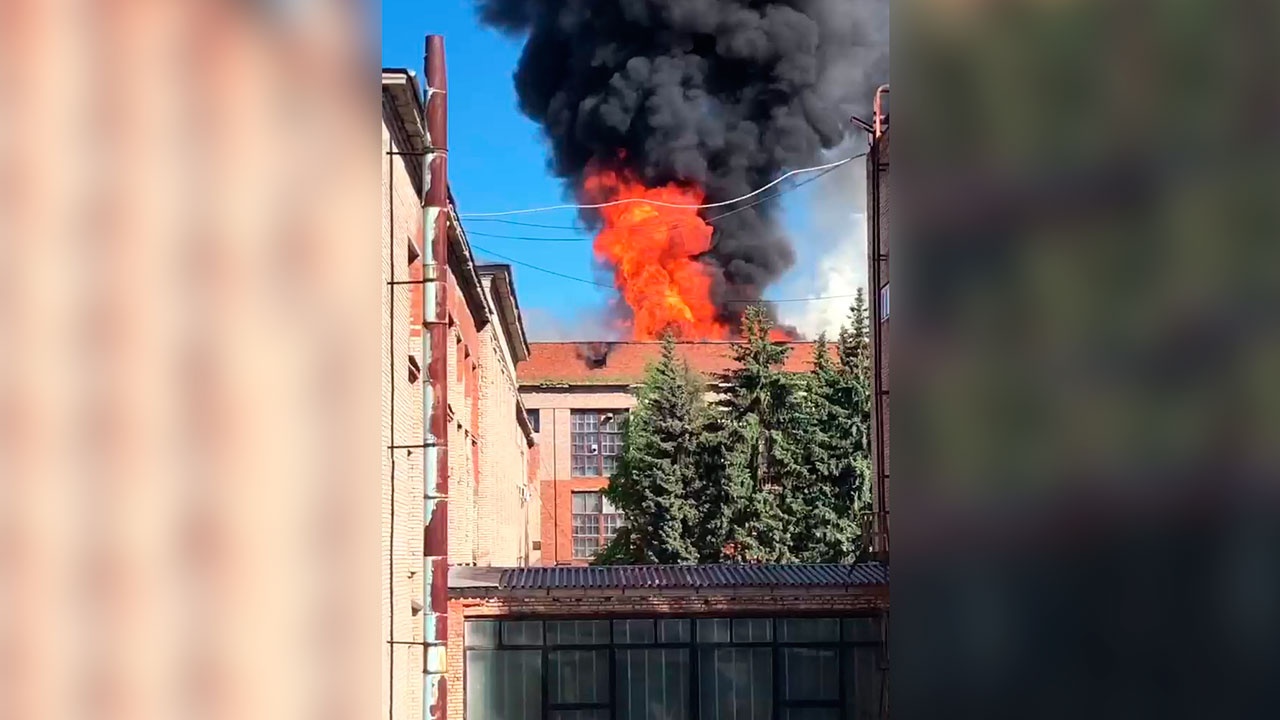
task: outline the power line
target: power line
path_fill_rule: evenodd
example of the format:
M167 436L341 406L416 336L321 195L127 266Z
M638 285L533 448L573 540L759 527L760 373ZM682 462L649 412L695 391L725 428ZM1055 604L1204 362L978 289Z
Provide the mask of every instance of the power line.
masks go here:
M509 257L472 243L472 248L482 253L510 262L514 264L561 278L611 290L616 288L612 285L607 285L590 280L562 273ZM774 303L792 303L855 298L852 294L801 298L744 300L728 300L723 302L737 304Z
M864 152L841 160L823 165L791 171L762 187L738 198L715 203L697 205L677 204L641 198L630 198L595 204L572 204L529 209L484 213L464 213L458 216L462 219L505 216L571 209L596 209L637 202L666 207L694 209L707 209L731 205L754 197L781 183L792 176L805 173L834 169L861 157L868 155Z
M708 224L767 202L821 179L838 168L830 168L818 175L798 183L788 188L780 190L767 197L760 199L736 209L728 211L704 220ZM589 242L592 238L549 238L529 236L496 234L477 231L467 231L468 235L514 240L537 242ZM574 230L579 229L568 226L557 226L522 223L494 219L489 222L504 222L516 225L554 229ZM646 227L645 221L630 226L634 228ZM680 227L680 223L670 223L670 229L676 229ZM667 222L661 220L649 222Z
M496 234L474 231L466 231L467 236L477 236L502 239L542 242L590 242L592 238L553 238Z

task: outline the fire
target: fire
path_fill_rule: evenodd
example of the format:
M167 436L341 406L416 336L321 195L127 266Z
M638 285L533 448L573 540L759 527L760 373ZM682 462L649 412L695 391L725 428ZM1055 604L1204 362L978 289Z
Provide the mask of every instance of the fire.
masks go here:
M596 168L588 172L584 185L585 195L595 203L637 200L601 209L604 226L594 241L595 254L614 268L615 284L632 313L631 334L638 340L656 340L669 330L682 340L724 340L730 337L730 328L717 319L718 312L711 300L712 278L697 257L711 248L713 230L692 207L671 207L659 204L694 206L702 204L706 194L698 187L674 183L650 189L627 172Z

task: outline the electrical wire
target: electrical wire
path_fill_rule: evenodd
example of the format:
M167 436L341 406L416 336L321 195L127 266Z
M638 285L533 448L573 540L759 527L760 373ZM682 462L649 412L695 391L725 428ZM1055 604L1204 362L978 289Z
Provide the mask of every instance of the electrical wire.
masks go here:
M482 253L514 264L561 278L611 290L616 288L612 285L608 285L590 280L562 273L509 257L480 246L472 244L473 249ZM723 302L737 304L776 303L792 303L855 298L854 294L845 294L802 298L743 300L728 300Z
M576 204L552 206L537 208L484 213L464 213L457 216L462 219L507 216L561 210L580 209L597 209L630 203L639 202L662 207L697 209L708 209L732 205L759 195L795 175L834 169L861 157L866 157L867 151L835 162L813 167L793 170L762 187L738 198L715 203L697 205L677 204L641 198L630 198L595 204Z
M838 168L831 168L818 175L798 183L791 187L778 191L771 195L739 208L725 212L703 220L708 224L767 202L821 179ZM592 238L548 238L528 236L496 234L477 231L467 231L468 236L477 236L511 240L517 240L533 242L590 242ZM556 226L516 223L511 221L491 220L495 222L508 222L513 224L554 229L574 230L579 229L568 226ZM676 229L680 227L680 223L670 223L670 229ZM632 227L644 227L646 223L640 222Z

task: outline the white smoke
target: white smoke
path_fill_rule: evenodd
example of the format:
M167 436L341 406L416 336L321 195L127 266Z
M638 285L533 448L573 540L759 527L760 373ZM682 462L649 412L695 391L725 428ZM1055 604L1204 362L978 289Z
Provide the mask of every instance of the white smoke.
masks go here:
M798 329L805 337L812 338L823 332L833 337L848 318L854 295L861 287L865 292L868 282L866 203L866 169L863 160L856 160L843 166L815 183L810 207L819 259L806 268L793 270L794 282L787 283L790 287L803 289L796 297L814 297L849 296L835 299L779 304L779 320ZM847 157L863 151L866 146L865 137L854 137L831 153L832 158Z

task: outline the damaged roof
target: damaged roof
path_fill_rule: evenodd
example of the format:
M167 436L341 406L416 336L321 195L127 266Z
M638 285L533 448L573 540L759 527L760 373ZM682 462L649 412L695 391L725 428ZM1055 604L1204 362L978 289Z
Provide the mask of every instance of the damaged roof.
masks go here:
M520 385L525 388L541 386L628 386L642 383L648 365L658 362L662 348L662 342L572 342L568 343L530 343L530 358L518 366L517 373ZM734 366L733 352L736 342L683 342L677 344L677 351L693 370L707 377L728 370ZM791 349L783 369L790 372L803 372L811 369L815 344L811 342L786 342Z
M878 562L865 562L854 564L767 565L735 564L674 566L595 566L498 568L461 566L449 568L449 589L465 594L482 594L511 591L590 590L677 590L754 589L842 589L878 587L888 585L888 566Z

